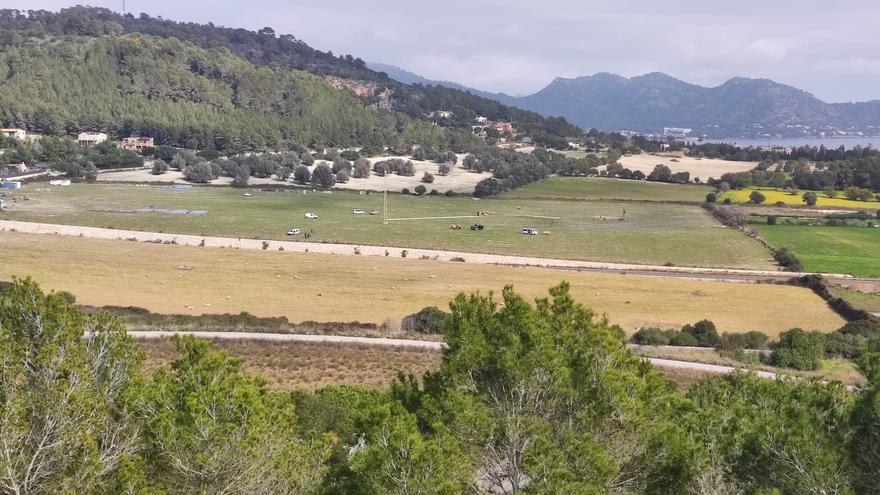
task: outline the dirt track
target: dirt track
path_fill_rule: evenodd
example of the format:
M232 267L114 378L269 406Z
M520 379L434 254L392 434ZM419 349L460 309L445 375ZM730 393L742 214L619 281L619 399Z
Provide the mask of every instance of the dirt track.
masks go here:
M320 243L296 241L284 241L173 234L53 224L0 220L0 230L15 231L25 233L59 235L105 239L123 239L143 242L254 250L277 250L331 254L353 255L357 253L364 256L389 256L400 257L405 250L408 257L459 261L478 264L493 264L515 266L526 266L617 273L623 272L635 274L731 281L751 281L769 279L782 279L804 275L808 273L759 270L708 268L611 263L450 251L365 245ZM826 277L838 279L853 279L848 275L826 273Z

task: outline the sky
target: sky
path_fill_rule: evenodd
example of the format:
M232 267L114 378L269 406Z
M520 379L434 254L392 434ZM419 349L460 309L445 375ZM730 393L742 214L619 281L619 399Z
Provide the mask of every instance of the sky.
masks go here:
M426 77L458 82L478 89L517 95L534 93L557 77L576 77L605 71L629 77L657 70L695 84L714 87L735 76L767 78L803 89L830 103L880 99L880 46L876 35L880 19L880 3L876 0L726 0L621 0L605 1L569 0L253 0L246 2L227 0L126 0L127 11L172 19L255 29L270 26L279 34L289 33L318 49L397 66ZM57 10L78 2L51 0L3 0L2 8ZM88 4L122 10L122 1L90 0Z

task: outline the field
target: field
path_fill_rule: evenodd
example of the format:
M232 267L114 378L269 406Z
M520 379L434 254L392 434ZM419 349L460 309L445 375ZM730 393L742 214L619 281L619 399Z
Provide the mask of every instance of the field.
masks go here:
M490 172L475 173L454 165L445 177L438 174L439 163L426 161L412 160L411 157L396 156L392 157L369 158L371 165L376 162L391 159L409 160L413 162L415 172L413 176L401 176L393 173L383 177L373 174L366 178L352 178L346 183L337 183L333 189L369 190L380 191L387 189L391 191L399 191L405 187L411 190L420 184L424 173L429 172L435 176L433 183L424 185L430 190L435 189L442 193L451 190L456 192L471 193L480 180L492 176ZM183 173L175 170L159 175L153 175L150 167L137 170L112 171L99 174L98 180L103 182L162 183L188 183L183 177ZM248 181L251 186L292 186L296 184L292 178L282 182L273 176L268 178L253 177ZM218 185L230 185L233 179L229 177L219 177L210 183ZM320 164L331 166L331 162L318 159L313 166L309 167L311 172ZM460 165L465 155L461 154L457 157Z
M689 157L676 157L643 153L635 155L621 157L619 161L624 167L634 171L639 170L646 174L650 173L657 164L663 164L670 168L673 173L680 172L689 172L691 179L701 178L704 182L710 178L718 178L725 173L732 172L739 172L752 170L758 164L754 162L730 161L726 160ZM673 159L678 160L673 163Z
M811 271L838 273L848 273L856 276L873 277L880 277L880 229L872 228L844 227L773 226L756 226L760 233L772 246L788 248L799 258L806 270Z
M9 210L0 214L4 219L198 235L212 235L242 238L285 239L288 228L301 228L314 241L419 248L611 262L735 268L774 269L768 251L757 242L732 229L726 229L698 206L640 202L497 199L477 201L469 197L424 197L389 195L389 217L411 218L383 224L381 215L352 216L352 208L383 209L382 195L335 191L331 194L298 191L264 192L252 189L252 197L243 197L241 189L205 187L179 192L159 188L128 185L86 184L49 188L42 184L29 184L20 190L31 199L12 203ZM205 210L205 215L176 215L134 212L138 208ZM523 236L520 231L525 226L551 232L549 236ZM472 223L484 224L487 229L478 233L467 229ZM318 214L318 221L304 220L303 214L310 211ZM450 230L450 224L462 224L463 230ZM477 217L478 211L488 211L490 216ZM625 221L616 221L626 210ZM608 220L593 220L598 215Z
M880 315L880 292L868 293L855 290L851 290L840 287L830 287L831 293L836 297L840 297L859 309Z
M504 199L565 199L659 201L682 202L704 202L707 193L712 192L714 188L698 185L688 185L628 180L588 177L552 177L504 194Z
M429 305L444 307L458 292L499 292L506 283L528 298L545 297L547 289L565 279L571 283L574 298L630 331L643 326L677 327L708 317L724 332L761 330L773 335L792 327L830 331L840 327L844 322L808 289L779 285L730 283L617 274L585 273L534 268L481 265L429 260L193 247L71 237L3 232L0 239L5 261L0 267L0 281L30 274L47 289L71 291L82 305L138 306L163 314L251 313L258 316L285 316L291 320L380 322L395 320Z
M302 389L315 389L331 385L351 384L384 389L401 373L410 374L420 377L426 372L436 370L440 364L440 352L428 350L344 344L326 344L267 342L248 340L215 340L215 345L232 355L241 358L246 372L263 377L270 388L279 390ZM148 372L162 366L168 366L177 356L170 340L162 339L138 340L138 345L146 354L146 367Z
M788 192L782 190L761 188L746 188L748 189L732 190L720 195L719 202L729 197L733 203L748 203L750 194L754 190L759 190L766 198L765 205L772 205L778 202L782 202L788 205L806 206L802 199L803 195L806 191L801 191L797 194L793 195ZM880 202L876 201L855 201L842 198L827 198L822 192L817 192L817 200L816 207L823 208L859 208L863 209L867 208L874 209L880 208Z

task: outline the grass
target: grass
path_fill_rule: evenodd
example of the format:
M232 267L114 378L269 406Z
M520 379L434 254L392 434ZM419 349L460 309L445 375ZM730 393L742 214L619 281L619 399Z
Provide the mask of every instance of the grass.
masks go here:
M315 321L380 323L401 318L431 304L443 308L458 292L498 292L508 283L527 298L546 297L547 289L565 279L571 283L573 296L582 304L606 315L629 332L646 325L672 329L708 317L726 332L760 330L772 335L793 327L829 331L839 328L844 322L808 289L779 285L760 285L616 274L586 273L535 268L469 264L430 260L190 247L125 241L3 232L0 238L4 261L0 266L0 281L30 274L46 289L71 291L80 304L96 306L138 306L160 314L213 314L248 312L261 317L286 317L292 322Z
M836 297L840 297L848 302L858 309L874 313L880 313L880 293L867 293L855 290L850 290L845 288L833 286L829 288L832 294Z
M794 195L782 190L763 188L748 188L738 190L731 190L726 193L722 193L718 199L720 202L727 198L736 203L748 203L750 194L754 190L760 190L766 197L764 204L768 205L772 205L778 202L782 202L788 205L806 206L802 199L804 193L809 191L801 191ZM856 201L843 198L828 198L821 192L817 192L817 202L815 206L821 208L844 208L875 209L880 208L880 201Z
M503 199L565 199L610 200L659 201L680 202L704 202L707 194L715 189L708 186L675 184L629 180L588 177L552 177L504 194Z
M880 228L837 227L784 226L780 225L772 226L765 225L756 227L764 238L772 245L780 248L784 247L792 251L800 260L806 270L811 271L835 273L848 273L856 276L875 277L880 276Z
M275 342L248 340L214 340L216 345L230 354L242 359L245 372L263 377L269 387L276 390L315 389L330 385L352 384L380 389L389 386L400 373L422 376L425 372L438 370L441 358L440 351L347 344L330 344ZM138 340L138 345L146 354L145 366L148 373L162 366L168 366L177 356L170 339Z
M477 201L469 197L419 197L395 195L389 198L391 217L473 216L469 218L402 220L383 225L381 216L353 216L352 208L382 209L382 194L275 192L252 191L253 197L243 197L239 189L201 187L184 193L134 185L77 184L49 189L31 184L22 191L32 199L17 202L0 216L6 219L185 234L290 240L285 234L292 226L312 235L310 241L434 249L614 262L692 266L773 269L769 253L759 243L734 230L723 228L716 220L696 205L599 201L496 199ZM206 215L169 215L158 213L122 213L97 210L122 210L146 207L209 211ZM520 231L525 225L552 232L550 236L523 236ZM478 233L466 229L471 223L482 223L487 229ZM319 220L305 220L303 214L311 211L318 214ZM450 230L450 224L464 224L464 230ZM489 211L491 216L477 217L478 211ZM606 221L593 220L594 215L609 217ZM626 210L625 222L615 220ZM684 241L689 249L681 248Z

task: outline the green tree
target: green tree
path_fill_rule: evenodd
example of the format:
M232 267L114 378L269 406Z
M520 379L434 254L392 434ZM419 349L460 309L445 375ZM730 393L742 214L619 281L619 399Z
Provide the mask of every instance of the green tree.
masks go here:
M281 167L276 171L276 175L277 177L280 181L286 181L291 175L291 169L286 167Z
M329 166L323 164L317 166L312 173L311 178L311 182L312 186L325 188L329 188L334 186L336 182L336 178Z
M294 172L294 180L301 184L305 184L310 181L311 175L309 168L303 165L296 168Z
M867 379L868 385L860 394L853 412L852 422L854 429L850 450L857 470L856 485L859 493L870 493L877 488L877 484L880 479L880 339L873 339L864 349L858 361L859 370Z
M165 161L160 159L156 159L153 163L151 171L152 175L161 175L166 173L169 169L169 165Z
M215 349L209 342L193 338L175 336L174 344L179 356L171 365L171 369L162 368L157 371L147 388L142 409L145 426L145 454L147 475L166 493L314 493L321 483L325 472L324 462L330 450L321 442L308 442L300 436L294 407L285 394L271 394L261 379L248 376L241 371L242 361Z
M807 206L811 207L816 205L818 198L817 193L810 191L803 194L802 200Z
M759 191L753 190L750 194L749 198L749 202L755 204L759 204L763 203L766 199L765 195Z
M819 368L820 361L825 355L826 338L824 334L816 331L808 332L796 328L780 333L779 342L774 345L771 360L774 365L801 370L814 370Z
M96 492L110 483L120 465L134 456L138 448L138 427L133 408L139 387L140 353L118 320L106 314L86 314L73 307L59 294L44 295L31 279L17 280L0 295L0 444L0 492L14 494L83 493Z
M208 162L202 162L189 166L184 169L184 178L190 182L201 183L206 183L210 182L216 178L213 173L213 169Z

